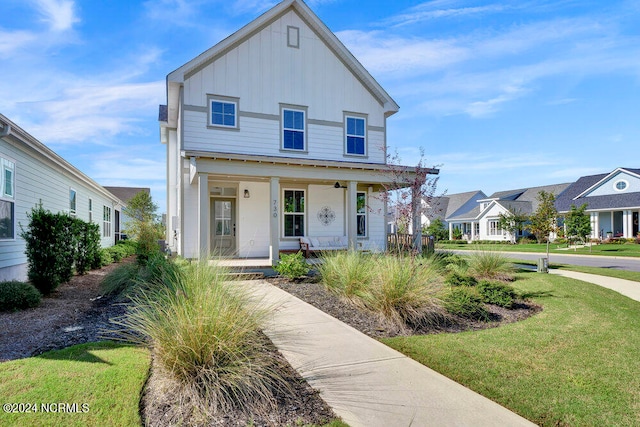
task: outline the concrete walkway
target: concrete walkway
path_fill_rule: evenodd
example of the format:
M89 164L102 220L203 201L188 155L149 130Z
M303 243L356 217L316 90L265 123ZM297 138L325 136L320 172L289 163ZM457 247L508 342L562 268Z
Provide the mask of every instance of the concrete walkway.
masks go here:
M443 376L328 315L312 306L264 281L251 281L246 284L257 297L277 308L265 332L291 364L334 410L336 414L352 427L457 426L534 426L530 422L492 401Z
M640 301L640 282L610 277L565 270L553 269L549 269L549 273L579 280L595 284L615 291L637 301Z

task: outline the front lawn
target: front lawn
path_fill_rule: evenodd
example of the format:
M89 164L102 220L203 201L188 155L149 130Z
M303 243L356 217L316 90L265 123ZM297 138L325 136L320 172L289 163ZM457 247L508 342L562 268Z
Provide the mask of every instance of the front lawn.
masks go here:
M102 342L78 345L61 350L51 351L35 357L0 363L0 394L4 410L0 412L0 425L5 426L137 426L141 425L139 410L140 396L149 370L150 356L147 350L137 347L110 342ZM30 410L30 413L7 413L7 409L12 410ZM11 403L27 404L18 407Z
M586 247L575 250L572 248L568 249L566 244L552 244L549 245L550 253L561 254L601 255L606 256L635 257L640 257L640 244L633 243L617 244L604 244L594 245L590 248ZM546 244L488 244L484 245L480 244L469 244L464 241L458 244L446 243L436 243L436 249L447 250L477 250L481 249L495 251L518 252L546 253Z
M532 273L518 273L518 279L514 284L517 289L545 307L541 313L524 321L492 329L474 332L387 338L381 341L540 425L558 426L597 425L640 425L640 304L615 292L595 285L557 276Z

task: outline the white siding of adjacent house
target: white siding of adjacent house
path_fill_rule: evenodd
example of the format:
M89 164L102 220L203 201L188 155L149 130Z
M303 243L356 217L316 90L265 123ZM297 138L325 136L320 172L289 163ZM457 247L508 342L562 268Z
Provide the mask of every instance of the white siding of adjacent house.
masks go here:
M290 11L201 70L184 80L184 150L212 151L301 157L381 163L385 162L384 108L367 89L294 11ZM280 152L280 103L308 107L307 121L318 121L307 126L308 154ZM239 98L239 130L223 130L207 128L207 94L235 97ZM367 115L368 132L367 157L344 157L344 115L345 111ZM287 26L300 27L300 48L287 47ZM201 111L189 111L194 108Z
M498 220L501 213L504 214L509 213L504 208L496 203L494 203L482 216L479 221L480 227L480 233L479 240L492 240L509 241L509 235L508 233L504 235L501 233L497 235L489 235L490 228L489 225L489 221Z
M44 209L54 212L69 212L69 192L72 187L76 192L76 217L85 221L89 221L89 198L92 198L93 212L93 222L99 224L101 236L103 228L103 206L109 206L112 210L112 222L115 218L113 202L91 187L68 173L63 172L51 162L20 149L0 138L0 157L9 158L15 162L15 240L0 240L0 281L12 279L25 280L27 259L24 253L25 243L23 239L19 237L21 231L20 226L27 227L29 220L27 215L37 204L42 203ZM110 237L101 239L102 247L112 246L114 240L112 224Z

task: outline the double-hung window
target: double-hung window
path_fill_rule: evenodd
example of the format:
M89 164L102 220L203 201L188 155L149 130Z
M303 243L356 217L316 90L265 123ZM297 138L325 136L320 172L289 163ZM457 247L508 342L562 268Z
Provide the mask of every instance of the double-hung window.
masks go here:
M346 123L345 130L345 135L346 141L345 140L346 154L353 155L366 155L366 121L363 117L346 116L345 119Z
M282 127L283 131L282 140L282 148L288 150L294 150L305 151L305 111L293 109L283 108L282 111Z
M366 193L362 192L357 192L357 201L356 199L357 207L357 221L357 237L367 237L367 212Z
M0 158L0 240L9 240L15 238L15 163L5 158Z
M208 125L212 127L236 129L238 128L238 102L237 98L219 97L208 97L209 107L209 121Z
M111 208L107 206L103 206L103 237L111 237Z
M488 234L492 236L497 236L503 234L503 232L499 225L499 221L497 220L490 220L489 223L489 232Z
M74 216L76 215L77 201L77 194L76 190L70 188L69 193L69 211L70 215Z
M297 237L305 235L305 190L284 190L284 237Z
M93 202L91 198L89 198L88 201L88 208L89 222L92 223L93 221L93 206L92 208Z

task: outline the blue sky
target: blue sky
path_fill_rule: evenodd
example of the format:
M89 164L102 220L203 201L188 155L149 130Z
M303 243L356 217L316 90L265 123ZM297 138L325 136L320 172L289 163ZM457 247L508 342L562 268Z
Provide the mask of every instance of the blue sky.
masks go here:
M442 166L438 192L453 193L481 189L488 194L500 190L573 181L582 175L609 172L616 167L640 167L640 0L614 0L468 1L462 0L404 1L308 0L309 5L400 105L400 112L388 120L388 142L408 165L415 162L421 146L425 149L426 164ZM277 2L261 0L220 1L216 0L2 0L0 27L0 111L102 185L150 186L162 213L165 209L165 151L158 138L157 105L165 102L165 76L255 18Z

